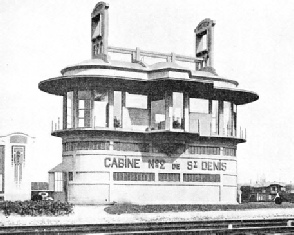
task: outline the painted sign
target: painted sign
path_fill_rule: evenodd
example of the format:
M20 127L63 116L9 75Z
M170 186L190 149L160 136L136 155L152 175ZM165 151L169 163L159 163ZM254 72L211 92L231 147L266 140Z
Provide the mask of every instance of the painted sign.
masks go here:
M170 159L154 158L147 158L143 160L141 158L123 157L105 157L104 160L104 168L120 168L127 169L125 168L142 169L149 169L170 170L175 171L179 170L190 171L207 171L224 172L228 171L229 162L222 160L200 159L195 160L185 159L178 159L175 161L171 161Z

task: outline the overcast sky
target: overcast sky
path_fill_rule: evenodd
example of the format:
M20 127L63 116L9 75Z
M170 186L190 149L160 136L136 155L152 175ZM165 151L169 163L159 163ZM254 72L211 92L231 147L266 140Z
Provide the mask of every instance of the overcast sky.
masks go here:
M130 48L139 47L144 50L181 54L194 56L194 29L203 18L210 18L216 21L215 30L215 69L220 76L240 82L239 88L253 91L259 94L260 98L257 102L238 107L238 124L247 129L247 143L237 145L239 182L255 181L263 176L270 181L294 182L294 147L293 138L294 126L292 122L294 115L293 75L294 51L294 1L279 0L203 0L187 0L181 1L163 0L159 1L151 0L108 0L110 22L109 45ZM61 162L61 138L51 137L51 121L61 117L62 98L38 91L38 83L43 80L60 75L60 70L66 66L90 59L90 15L98 0L49 0L0 0L0 136L16 131L20 131L36 137L35 168L32 172L35 181L47 180L47 171Z

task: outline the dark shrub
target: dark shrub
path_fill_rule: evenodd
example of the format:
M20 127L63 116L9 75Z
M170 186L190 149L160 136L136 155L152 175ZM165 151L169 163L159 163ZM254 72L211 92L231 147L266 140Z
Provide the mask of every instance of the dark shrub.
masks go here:
M15 213L20 215L41 216L43 215L50 216L66 215L72 213L73 209L73 205L72 204L59 202L47 201L38 200L36 201L14 201L16 202L9 201L5 201L0 203L0 210L3 211L6 216L8 216L12 213Z

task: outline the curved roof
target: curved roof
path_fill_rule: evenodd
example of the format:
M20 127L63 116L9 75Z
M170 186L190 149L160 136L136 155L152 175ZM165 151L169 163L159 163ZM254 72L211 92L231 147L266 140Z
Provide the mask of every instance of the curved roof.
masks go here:
M131 92L136 92L144 94L149 92L161 94L165 89L169 88L175 91L188 91L192 97L227 100L239 105L249 103L255 101L259 98L257 94L253 92L234 88L239 84L235 81L226 79L219 76L212 70L207 69L194 71L179 65L173 62L160 62L149 66L141 62L133 62L135 63L121 61L111 60L107 62L101 59L94 59L84 61L78 64L66 67L61 71L62 76L42 81L38 85L40 90L57 95L64 95L65 91L70 91L74 89L90 89L94 87L106 87L121 90L127 90Z
M238 82L231 80L223 78L217 75L213 71L207 70L192 70L186 67L181 66L174 62L159 62L151 65L147 65L142 62L130 62L114 60L110 60L107 62L101 59L90 59L92 60L87 60L77 64L68 66L61 70L61 75L66 75L70 74L71 75L79 73L80 70L99 69L113 69L122 71L145 72L150 73L158 71L167 70L180 71L189 73L191 77L199 77L203 79L205 78L209 80L216 81L222 81L234 84L234 85L238 86ZM99 70L97 70L95 75L100 75Z

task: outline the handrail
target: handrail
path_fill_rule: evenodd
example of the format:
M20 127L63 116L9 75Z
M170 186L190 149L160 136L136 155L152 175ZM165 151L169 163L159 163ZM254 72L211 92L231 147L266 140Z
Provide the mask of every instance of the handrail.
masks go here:
M247 137L246 128L241 128L241 125L240 127L233 130L230 128L224 128L219 130L219 134L212 131L212 124L210 121L209 128L210 128L209 133L203 134L205 133L201 133L201 123L198 119L196 126L197 124L197 129L196 134L197 132L200 136L219 137L237 138L240 139L247 140ZM52 121L51 128L51 132L60 131L64 130L60 121L60 117L58 117L58 121L56 122ZM91 126L93 127L87 127L84 129L91 130L98 130L102 129L106 130L110 128L106 127L95 127ZM146 132L152 132L152 128L146 128ZM120 128L118 130L126 131L130 129ZM76 128L69 128L71 129L75 129ZM81 129L82 128L78 128L76 129ZM188 132L185 133L189 133L189 130ZM182 131L186 132L183 130L182 130Z
M178 61L185 62L195 63L195 69L198 70L198 69L203 67L204 66L204 62L203 58L200 58L191 56L181 55L173 53L165 53L150 51L141 50L141 49L137 47L136 49L130 49L126 48L109 46L108 48L108 52L122 54L128 54L132 56L132 61L141 61L141 57L145 57L143 56L154 58L160 58L170 62L174 62Z

